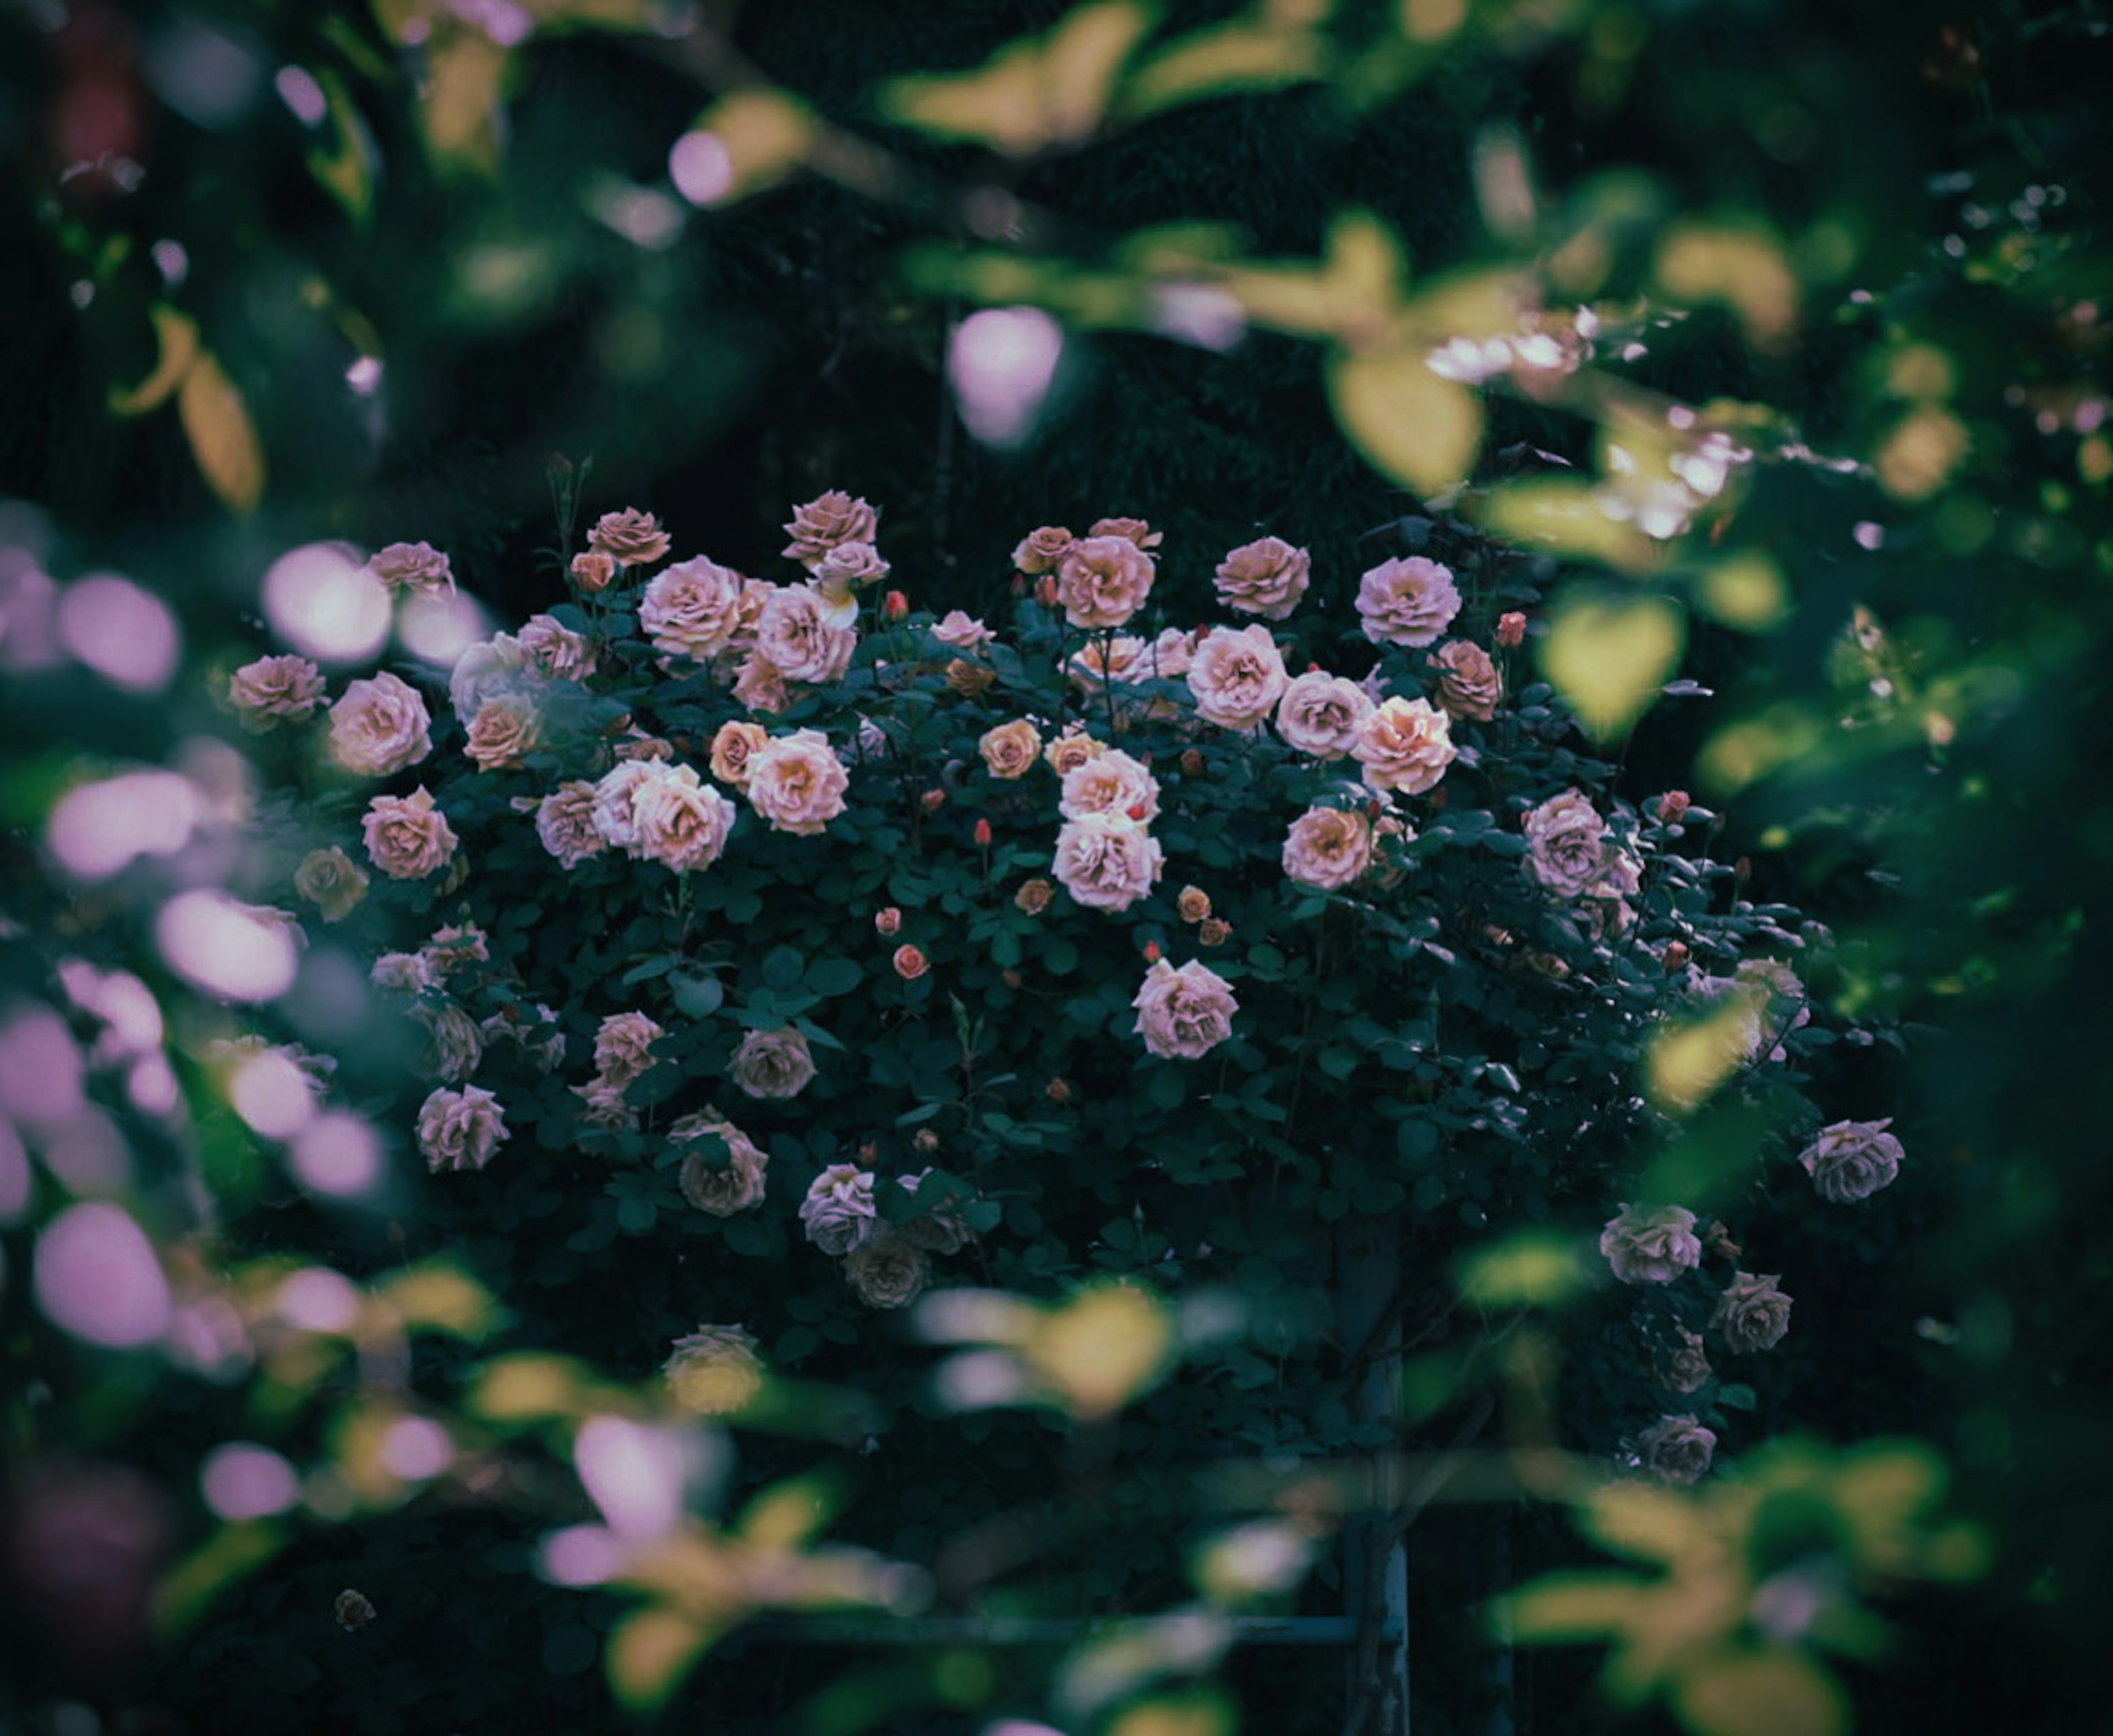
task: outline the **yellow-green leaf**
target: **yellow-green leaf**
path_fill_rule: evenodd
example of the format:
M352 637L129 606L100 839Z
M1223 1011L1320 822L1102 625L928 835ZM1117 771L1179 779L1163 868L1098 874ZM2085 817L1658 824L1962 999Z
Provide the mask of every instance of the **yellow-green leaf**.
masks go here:
M214 1597L242 1576L253 1570L276 1554L286 1539L281 1528L267 1521L253 1520L225 1526L166 1574L153 1591L151 1606L154 1628L165 1638L179 1637L206 1611Z
M1116 1411L1157 1379L1172 1350L1172 1332L1163 1303L1139 1286L1102 1281L1084 1286L1071 1300L1039 1322L1024 1348L1026 1358L1043 1380L1079 1415L1095 1418Z
M1673 225L1660 240L1655 271L1660 287L1673 299L1692 303L1722 300L1733 308L1753 342L1764 348L1778 348L1791 336L1797 319L1799 286L1779 241L1758 225L1733 222L1691 222Z
M138 386L129 389L112 386L107 399L112 413L129 417L141 415L157 409L178 390L200 354L199 331L195 322L167 304L156 303L148 309L159 348L156 366Z
M315 75L327 101L327 116L336 138L332 149L311 149L305 159L310 171L356 222L363 222L371 212L378 157L371 133L340 77L326 66Z
M1126 82L1119 103L1125 116L1142 116L1177 104L1237 90L1279 88L1320 77L1326 63L1325 41L1313 31L1237 21L1185 34L1138 69Z
M1676 1676L1673 1698L1682 1719L1697 1736L1839 1736L1848 1726L1848 1702L1837 1679L1804 1652L1787 1649L1720 1652L1696 1661Z
M604 1659L609 1681L618 1699L633 1712L657 1710L710 1644L714 1631L687 1615L665 1607L649 1607L636 1611L618 1624L610 1633Z
M1509 482L1493 490L1479 505L1475 516L1491 532L1509 540L1535 544L1570 557L1596 561L1629 572L1644 570L1659 558L1652 543L1631 524L1617 519L1607 512L1596 484L1579 477L1538 477Z
M1726 995L1722 1003L1700 1017L1665 1023L1653 1035L1644 1058L1645 1092L1661 1109L1685 1113L1698 1107L1750 1058L1760 1038L1760 997L1742 988Z
M1541 671L1563 697L1588 733L1603 742L1622 736L1655 700L1663 684L1677 667L1685 641L1685 617L1677 605L1659 596L1626 596L1605 592L1575 597L1559 607L1538 651Z
M1522 1588L1499 1601L1492 1611L1512 1638L1527 1643L1581 1642L1602 1639L1624 1631L1637 1606L1640 1583L1629 1575L1610 1573L1574 1572L1549 1575Z
M1773 560L1757 549L1738 552L1703 569L1694 579L1693 592L1696 607L1723 624L1750 632L1766 633L1781 625L1790 615L1790 600L1782 572Z
M429 153L442 171L495 174L500 157L500 112L513 57L479 28L451 26L445 21L436 26L427 49L427 76L422 94L421 118Z
M1691 1555L1709 1542L1701 1510L1696 1501L1662 1488L1633 1482L1614 1482L1593 1492L1584 1504L1578 1516L1581 1530L1612 1552L1668 1565Z
M1468 388L1431 372L1417 349L1395 347L1372 352L1342 351L1330 360L1328 381L1336 418L1346 433L1377 469L1428 499L1461 483L1472 469L1482 435L1483 414L1480 401Z
M373 1293L377 1301L388 1305L407 1327L427 1327L472 1339L481 1335L494 1323L499 1310L490 1293L473 1280L448 1265L429 1263L404 1270L376 1284Z
M712 106L697 121L691 135L705 142L696 147L705 169L692 184L678 183L685 194L701 204L718 205L772 186L802 163L818 130L815 116L806 106L783 91L758 89L734 92ZM687 140L676 150L691 148Z
M1580 1287L1585 1279L1572 1239L1549 1231L1528 1231L1511 1236L1500 1243L1475 1250L1461 1259L1457 1272L1457 1286L1463 1299L1486 1309L1558 1304Z
M768 1549L795 1549L804 1544L830 1522L841 1502L841 1492L829 1478L816 1474L787 1479L761 1492L746 1507L735 1530L745 1542Z
M253 511L261 500L265 482L265 463L262 449L244 398L211 353L201 351L185 372L178 392L178 412L196 461L212 488L231 509L244 515Z

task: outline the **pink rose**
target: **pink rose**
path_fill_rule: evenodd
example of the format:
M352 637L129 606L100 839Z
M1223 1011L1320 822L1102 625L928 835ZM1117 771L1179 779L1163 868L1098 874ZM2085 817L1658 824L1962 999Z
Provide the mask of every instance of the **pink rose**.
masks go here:
M435 1174L445 1170L482 1169L509 1134L495 1093L471 1085L455 1089L440 1088L429 1094L416 1118L418 1147Z
M870 1236L851 1250L845 1259L844 1273L853 1294L868 1306L878 1309L906 1308L922 1293L930 1281L930 1256L908 1236L888 1230Z
M1229 1038L1238 1003L1230 983L1197 960L1176 968L1162 958L1152 963L1131 1005L1139 1012L1134 1028L1152 1054L1167 1058L1198 1058Z
M1702 1245L1694 1232L1694 1213L1677 1206L1654 1208L1623 1203L1616 1218L1608 1221L1600 1240L1600 1251L1609 1261L1616 1278L1625 1283L1670 1282L1683 1272L1700 1266Z
M541 718L536 706L523 696L498 696L482 701L467 731L465 751L481 773L519 768L541 741Z
M1216 585L1220 599L1231 610L1276 621L1288 618L1308 588L1310 581L1310 555L1272 535L1230 550L1216 570Z
M1887 1131L1891 1118L1866 1122L1844 1120L1827 1126L1799 1158L1822 1197L1837 1204L1861 1200L1894 1181L1904 1153L1900 1140Z
M427 596L445 597L454 595L455 587L448 557L423 541L415 543L400 542L390 545L377 551L367 563L367 570L393 593L408 592Z
M701 556L668 567L647 585L639 604L640 627L656 648L664 653L707 662L729 647L742 621L746 584L741 574Z
M1113 628L1125 624L1143 603L1152 587L1155 577L1151 558L1125 536L1091 537L1075 541L1056 564L1059 600L1071 625L1083 628Z
M267 732L283 720L303 720L311 716L325 696L325 682L317 665L306 658L289 655L264 656L238 669L230 678L229 697L244 728L253 733Z
M1282 657L1267 627L1257 623L1238 632L1221 628L1203 638L1195 651L1187 678L1199 716L1230 729L1253 728L1268 720L1289 684Z
M1357 683L1316 669L1292 678L1287 685L1276 711L1276 729L1286 743L1299 752L1324 760L1339 759L1350 753L1375 708L1372 700Z
M1470 641L1449 641L1434 656L1431 662L1438 675L1438 702L1455 720L1491 721L1503 695L1502 677L1488 653Z
M1363 766L1363 782L1376 792L1398 790L1412 795L1427 792L1441 779L1457 752L1450 741L1448 719L1426 701L1391 698L1375 709L1362 727L1352 752Z
M453 861L459 839L431 796L422 785L409 797L377 796L363 820L363 832L368 855L377 868L393 879L427 879Z
M650 776L641 781L632 793L632 815L638 833L637 856L658 862L678 873L709 868L722 854L735 818L734 806L717 789L704 784L694 767L655 763Z
M430 715L421 697L399 677L385 671L372 678L353 681L331 710L329 742L332 758L340 766L359 776L386 777L423 759L431 752Z
M788 1027L773 1030L752 1030L744 1038L729 1064L729 1076L746 1094L760 1099L783 1099L796 1096L815 1076L816 1070L806 1039L796 1029Z
M1121 750L1110 750L1075 767L1063 779L1058 811L1066 820L1075 820L1089 813L1111 813L1146 825L1158 816L1160 786L1148 769Z
M770 823L772 829L818 836L828 821L843 812L849 777L824 734L809 729L770 739L751 752L747 761L747 797L753 809Z
M1282 852L1282 866L1286 876L1295 882L1322 889L1340 889L1358 879L1372 863L1373 835L1371 823L1363 813L1349 809L1315 808L1294 820Z
M593 652L585 637L569 628L547 613L532 615L522 628L516 641L527 655L529 665L551 679L582 680L593 673L596 665Z
M539 840L546 851L568 870L607 847L608 842L595 825L596 786L582 780L569 780L541 799L536 809L536 827Z
M1041 736L1032 722L1020 718L987 731L979 742L979 752L993 778L1014 781L1025 775L1038 761L1043 746Z
M1376 642L1418 647L1432 644L1456 616L1462 604L1451 571L1441 564L1422 556L1389 560L1362 574L1357 603L1366 637Z
M1662 1482L1687 1486L1698 1481L1709 1469L1717 1438L1712 1431L1700 1425L1693 1415L1665 1416L1637 1436L1635 1446L1644 1468Z
M839 680L847 670L857 638L855 630L837 622L822 593L811 585L781 587L767 601L758 628L757 653L774 666L784 680L820 683Z
M1572 788L1545 802L1527 813L1522 825L1530 848L1526 865L1530 875L1551 893L1567 898L1580 896L1604 872L1609 852L1607 825L1583 792Z
M678 1183L687 1203L712 1215L723 1218L759 1204L764 1197L768 1155L734 1125L702 1112L683 1117L669 1128L669 1138L679 1144L691 1143L708 1135L716 1135L724 1144L724 1163L716 1163L701 1152L685 1155L680 1167Z
M590 534L590 548L627 565L650 564L664 558L669 550L670 540L652 514L635 509L626 509L603 514Z
M815 570L830 551L846 543L873 543L877 535L877 512L867 501L833 489L795 509L792 519L783 527L791 541L782 554Z
M797 1213L809 1240L827 1254L838 1257L849 1252L871 1235L879 1221L874 1197L874 1177L871 1172L847 1163L828 1166L810 1185Z
M1033 532L1015 547L1011 557L1016 570L1033 577L1052 571L1075 541L1069 529L1056 526L1043 526Z
M1058 836L1052 871L1078 903L1088 907L1119 912L1147 895L1163 870L1163 850L1143 825L1122 815L1089 812L1066 822Z
M1742 1353L1772 1349L1787 1334L1792 1300L1780 1291L1778 1276L1751 1274L1741 1271L1723 1293L1709 1323L1733 1351Z

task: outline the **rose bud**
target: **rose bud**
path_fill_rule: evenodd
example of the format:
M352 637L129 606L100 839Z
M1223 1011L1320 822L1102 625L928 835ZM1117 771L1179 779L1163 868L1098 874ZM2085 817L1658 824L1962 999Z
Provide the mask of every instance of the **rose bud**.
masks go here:
M905 944L897 949L893 956L893 967L897 975L906 981L915 980L924 975L929 969L929 961L918 948L913 945Z
M1743 889L1750 879L1752 870L1750 858L1746 856L1741 856L1734 865L1734 882L1736 889Z
M1157 941L1148 941L1142 950L1143 957L1148 963L1157 963L1162 956L1161 948Z
M1206 756L1200 749L1192 747L1184 751L1180 757L1180 766L1184 774L1190 776L1201 775L1207 768Z
M862 1166L869 1167L877 1162L879 1154L877 1142L869 1141L861 1144L857 1151L856 1160Z
M1449 804L1449 788L1441 786L1431 793L1430 806L1434 812L1444 811Z
M1685 942L1676 939L1668 943L1663 957L1663 968L1668 975L1679 975L1687 968L1691 956L1690 949Z
M1035 581L1034 596L1038 603L1045 609L1055 608L1058 600L1059 590L1057 580L1052 573L1044 573Z
M902 920L902 914L898 907L888 907L876 912L874 920L877 932L883 936L892 936L899 932Z
M1009 989L1016 991L1024 987L1024 977L1020 972L1014 969L1007 969L1002 972L1002 982Z
M1743 1249L1732 1237L1727 1226L1720 1220L1713 1220L1704 1235L1703 1240L1706 1250L1714 1257L1735 1263L1742 1257Z
M1526 637L1527 618L1523 612L1508 611L1500 615L1496 629L1496 637L1499 646L1506 648L1517 648Z
M910 609L906 594L899 590L890 590L886 593L883 605L883 614L889 622L899 622L906 619Z
M937 1151L940 1144L939 1135L930 1127L919 1129L913 1139L913 1144L919 1152L928 1154Z
M992 828L987 818L978 818L974 830L974 843L980 848L988 848L992 845L993 835Z
M943 789L934 788L927 790L922 794L921 803L924 811L929 814L936 812L947 801L947 793Z
M1029 576L1015 571L1010 582L1011 592L1015 597L1024 596L1027 592L1029 583Z
M1689 810L1691 801L1686 792L1675 789L1666 793L1659 797L1658 818L1660 825L1669 826L1680 824Z
M1060 1105L1069 1103L1072 1096L1072 1088L1066 1080L1059 1076L1051 1078L1045 1089L1045 1094L1050 1100Z
M582 592L592 594L604 591L613 582L615 573L615 563L612 556L598 550L582 551L573 558L570 569L573 582Z

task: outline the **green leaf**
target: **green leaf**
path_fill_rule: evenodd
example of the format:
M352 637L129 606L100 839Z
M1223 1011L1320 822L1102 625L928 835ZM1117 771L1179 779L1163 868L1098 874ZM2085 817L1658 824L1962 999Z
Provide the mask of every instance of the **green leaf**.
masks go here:
M862 967L851 958L840 957L814 959L806 967L804 980L809 992L819 998L845 994L856 989L865 978Z
M709 1017L723 1006L725 997L724 988L715 976L672 974L668 980L671 995L678 1010L691 1019L701 1020Z
M794 948L781 947L774 949L764 957L761 967L762 980L768 987L774 990L783 991L793 989L801 983L806 964L805 956Z
M1548 633L1539 643L1538 657L1543 673L1574 710L1586 732L1602 742L1622 737L1650 705L1678 664L1685 643L1685 615L1676 604L1660 596L1627 596L1605 592L1572 596L1557 608Z

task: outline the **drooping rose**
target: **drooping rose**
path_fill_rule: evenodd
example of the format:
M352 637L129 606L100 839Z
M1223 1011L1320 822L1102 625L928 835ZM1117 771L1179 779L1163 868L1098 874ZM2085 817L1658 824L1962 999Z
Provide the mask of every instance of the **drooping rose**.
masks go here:
M844 1260L844 1274L854 1295L869 1307L892 1309L906 1307L923 1292L930 1279L930 1256L907 1236L888 1229L870 1236L851 1249Z
M394 543L377 550L367 563L367 570L395 594L406 592L434 597L447 597L454 595L455 587L448 557L424 541Z
M1522 824L1529 847L1526 870L1543 888L1561 898L1580 896L1604 870L1608 847L1606 824L1587 797L1580 790L1571 788L1528 811Z
M1470 640L1448 641L1433 656L1432 664L1438 674L1438 700L1441 706L1456 720L1491 721L1503 695L1502 676L1487 652Z
M1437 784L1458 752L1450 741L1449 722L1444 714L1423 699L1405 700L1396 697L1375 708L1361 728L1352 752L1363 766L1363 782L1376 792L1398 791L1411 794L1424 793Z
M1812 1176L1817 1192L1835 1204L1862 1200L1896 1180L1904 1150L1899 1140L1886 1131L1891 1125L1890 1117L1873 1122L1841 1121L1825 1127L1798 1158Z
M1071 626L1084 628L1114 628L1125 624L1143 604L1152 587L1155 577L1152 559L1125 537L1105 536L1084 537L1072 543L1055 565L1059 601Z
M874 1179L873 1173L854 1164L841 1163L827 1167L811 1184L797 1213L808 1239L828 1254L842 1256L862 1242L871 1234L879 1222L874 1195Z
M482 773L520 768L541 741L541 715L537 707L524 696L500 696L486 700L479 707L466 733L465 752Z
M1148 894L1164 868L1163 850L1143 825L1122 815L1088 813L1066 821L1059 832L1052 871L1078 903L1093 908L1119 912Z
M1285 692L1288 682L1282 656L1267 627L1258 622L1237 632L1221 628L1207 635L1197 647L1186 676L1195 700L1198 714L1208 721L1229 729L1251 729L1266 720Z
M387 777L425 758L431 752L429 713L421 696L396 675L385 671L373 677L353 681L330 712L329 747L332 760L343 769L361 777Z
M1015 569L1032 578L1052 571L1076 540L1066 528L1045 525L1033 532L1014 549L1011 558Z
M751 752L747 762L747 797L755 811L769 822L773 829L805 835L819 835L844 809L849 776L825 738L819 730L802 729L771 739Z
M1160 785L1149 770L1127 752L1112 749L1075 767L1064 776L1058 811L1065 819L1076 819L1087 813L1107 813L1122 815L1144 825L1152 821L1160 813Z
M532 615L518 634L518 641L532 667L550 679L579 681L593 674L596 665L593 650L586 639L548 614Z
M1229 1037L1239 1003L1230 983L1197 960L1176 967L1163 958L1152 963L1131 1004L1139 1012L1134 1028L1152 1054L1169 1058L1198 1058Z
M482 1169L510 1134L504 1123L503 1110L494 1092L472 1085L454 1089L440 1088L428 1095L417 1117L417 1135L420 1149L434 1174L445 1170Z
M1618 1216L1604 1227L1599 1249L1609 1261L1615 1277L1624 1283L1669 1282L1700 1263L1702 1250L1700 1239L1694 1234L1695 1214L1681 1207L1652 1208L1622 1203Z
M326 922L335 922L345 917L365 897L369 884L368 878L341 848L332 847L310 852L296 869L293 884L298 895L317 906Z
M301 721L310 717L325 697L326 685L318 667L309 660L295 655L265 656L237 669L230 678L228 697L244 729L252 733L267 732L284 721Z
M1663 1417L1639 1434L1635 1445L1644 1468L1660 1481L1673 1485L1691 1485L1700 1480L1709 1469L1718 1437L1691 1414Z
M677 1340L662 1368L663 1377L676 1405L699 1416L722 1416L740 1411L761 1391L766 1375L757 1339L739 1326L705 1325Z
M734 806L716 789L703 783L696 770L689 765L655 763L650 776L641 781L632 793L632 812L638 832L638 855L679 873L708 868L719 858L735 820Z
M715 1217L729 1217L760 1204L765 1194L768 1155L733 1124L703 1112L681 1117L669 1129L669 1138L678 1144L692 1143L706 1135L716 1135L725 1144L725 1162L718 1165L700 1151L685 1155L678 1172L678 1186L687 1203Z
M840 490L831 490L794 509L792 519L783 527L792 541L782 552L786 558L798 560L813 571L832 550L847 543L871 543L876 539L878 514L868 502Z
M1369 819L1361 811L1321 806L1309 811L1293 822L1282 851L1282 867L1287 877L1295 882L1322 889L1339 889L1353 883L1370 867L1372 857L1372 829Z
M665 569L647 585L638 605L641 630L663 653L708 662L730 646L742 621L746 582L742 574L700 555Z
M563 783L558 789L542 798L536 809L536 829L542 847L567 870L609 847L609 841L596 826L596 785L577 779Z
M796 1096L815 1076L816 1070L806 1039L797 1029L787 1027L772 1030L752 1030L744 1038L729 1063L729 1077L748 1095L760 1099L784 1099Z
M422 785L410 797L379 796L373 798L362 822L366 849L376 866L391 879L426 879L452 861L458 845L457 836L427 790Z
M624 509L602 514L590 534L590 548L627 565L649 565L666 556L671 541L653 514L636 509Z
M1310 585L1309 552L1271 535L1230 550L1216 569L1216 587L1221 600L1230 609L1272 620L1283 620L1291 614Z
M1365 724L1375 709L1373 701L1357 683L1316 669L1290 679L1276 710L1276 727L1285 742L1296 750L1322 760L1337 760L1352 752Z
M1735 1353L1755 1352L1772 1348L1787 1334L1792 1300L1779 1291L1779 1276L1753 1274L1740 1271L1720 1298L1710 1323Z
M1424 556L1390 560L1362 575L1357 605L1366 637L1375 642L1414 647L1427 646L1435 642L1458 614L1462 601L1449 568Z

